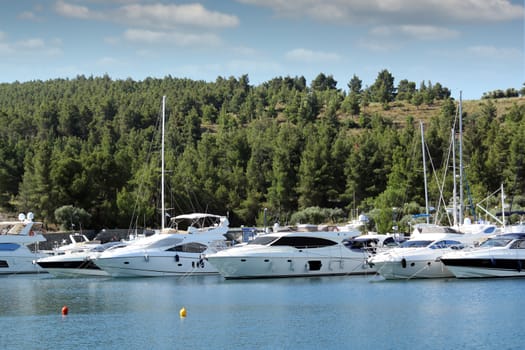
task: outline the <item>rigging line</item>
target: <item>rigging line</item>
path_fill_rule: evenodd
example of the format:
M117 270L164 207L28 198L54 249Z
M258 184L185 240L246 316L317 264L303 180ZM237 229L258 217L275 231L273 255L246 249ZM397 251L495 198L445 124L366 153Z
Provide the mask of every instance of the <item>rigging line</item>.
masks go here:
M409 280L413 278L418 274L429 267L428 263L427 265L426 263L420 270L416 271L413 275L409 276L406 280Z
M443 189L442 189L441 185L437 176L437 172L434 166L428 145L425 142L424 146L425 150L429 157L429 161L431 165L432 172L434 179L437 183L440 194L438 201L438 205L436 209L436 211L434 215L434 223L439 222L438 217L442 201L444 205L444 200L442 196Z
M521 169L522 161L522 159L519 159L518 164L518 169L515 173L514 184L511 192L509 193L512 193L511 198L509 205L509 212L512 212L512 208L514 199L514 194L515 194L518 183L519 169ZM504 209L501 210L504 211Z
M411 163L410 165L413 167L415 162L414 161L418 147L418 138L414 136L413 140L412 149ZM411 184L407 180L405 184L406 185L402 202L406 204L408 199L409 193L409 189L413 187L409 185ZM403 209L402 211L395 213L395 219L398 220L400 219L403 212Z

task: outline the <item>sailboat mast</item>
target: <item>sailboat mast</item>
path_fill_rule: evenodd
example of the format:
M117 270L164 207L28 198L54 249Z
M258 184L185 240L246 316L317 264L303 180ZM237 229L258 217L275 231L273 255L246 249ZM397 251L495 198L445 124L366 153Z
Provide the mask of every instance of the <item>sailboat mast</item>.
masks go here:
M165 195L164 191L165 185L165 171L164 173L165 166L164 153L165 118L165 106L166 96L163 96L162 101L162 111L161 134L161 232L163 232L165 228Z
M504 187L502 182L501 187L501 193L502 211L502 222L503 230L505 233L505 202Z
M452 129L451 134L452 150L453 172L453 223L454 227L458 228L457 197L456 174L456 165L455 144L455 131L456 130Z
M425 201L426 219L426 223L429 224L429 216L428 195L428 187L427 183L426 164L425 148L424 135L423 124L420 120L421 135L423 163L424 184L425 196Z
M459 104L459 161L459 170L460 186L459 193L460 197L459 204L459 224L461 225L463 222L463 178L464 180L463 173L463 163L462 140L462 131L463 133L462 124L462 91L460 91Z

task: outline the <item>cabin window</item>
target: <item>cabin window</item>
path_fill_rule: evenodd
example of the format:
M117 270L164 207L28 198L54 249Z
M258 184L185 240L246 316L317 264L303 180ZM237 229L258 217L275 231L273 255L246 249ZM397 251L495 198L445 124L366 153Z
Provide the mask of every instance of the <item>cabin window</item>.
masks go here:
M442 249L449 248L453 246L461 247L461 242L452 240L444 240L437 242L429 247L431 248L434 249Z
M13 243L0 243L0 251L13 251L17 250L20 246L19 244Z
M432 241L430 240L409 240L407 241L406 241L399 246L402 248L416 248L425 247L432 243Z
M398 245L396 241L395 241L393 237L387 237L383 242L383 246L390 247L394 247Z
M517 241L513 243L511 249L525 249L525 240L517 240Z
M258 237L248 242L247 244L254 245L267 245L277 239L276 238L275 236L263 236L265 235Z
M309 272L310 271L317 271L321 270L322 262L318 260L314 260L316 261L308 261Z
M0 268L8 268L9 266L6 260L0 260Z
M278 239L278 240L271 244L273 246L290 246L294 247L298 249L315 248L319 248L336 245L338 243L331 240L322 238L315 237L295 236L285 236Z
M203 253L207 248L207 246L203 244L195 242L190 242L190 243L179 245L176 246L166 250L167 251L183 252L190 253Z

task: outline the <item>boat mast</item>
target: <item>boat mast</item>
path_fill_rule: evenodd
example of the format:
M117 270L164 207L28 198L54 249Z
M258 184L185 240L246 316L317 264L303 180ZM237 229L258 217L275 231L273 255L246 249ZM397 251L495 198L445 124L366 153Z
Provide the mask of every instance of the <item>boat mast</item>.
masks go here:
M463 222L463 169L462 134L462 91L460 91L459 104L459 164L459 168L460 186L459 193L460 197L459 204L459 224L461 225Z
M453 224L456 229L458 227L457 204L457 196L456 175L456 165L455 144L455 131L456 130L452 129L451 134L452 149L453 171L453 180L454 178L453 185Z
M425 201L426 219L426 223L429 224L429 216L428 195L428 187L427 183L426 164L425 147L424 136L423 123L420 121L421 134L423 163L424 184L425 196Z
M504 187L502 182L501 187L501 193L502 211L502 220L503 232L505 232L505 202Z
M165 174L164 170L165 166L164 161L164 146L165 124L165 106L166 96L163 96L162 101L162 111L161 134L161 232L163 232L165 228L165 195L164 191L165 181Z

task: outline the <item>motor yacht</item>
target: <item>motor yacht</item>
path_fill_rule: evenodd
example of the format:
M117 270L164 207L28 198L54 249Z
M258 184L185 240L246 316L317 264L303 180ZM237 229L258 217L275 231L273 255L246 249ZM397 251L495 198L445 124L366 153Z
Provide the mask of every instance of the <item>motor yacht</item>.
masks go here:
M511 233L498 235L487 240L477 248L446 254L441 257L441 261L452 274L458 278L478 278L501 277L525 277L525 233Z
M38 250L38 244L47 240L42 233L42 223L33 221L33 212L26 215L21 213L18 217L18 221L4 221L0 222L0 274L20 274L45 272L33 261L46 255Z
M162 276L218 274L217 269L202 257L207 254L227 247L227 241L224 235L228 232L229 220L224 216L202 213L192 213L177 216L171 219L171 226L150 236L133 241L124 247L117 249L110 249L103 252L94 259L95 264L113 277L149 277Z
M279 231L259 235L248 243L237 246L212 254L206 254L206 260L216 267L220 274L227 279L291 277L340 275L353 275L374 273L375 269L366 264L367 259L373 254L373 250L383 246L383 242L387 239L394 239L385 235L378 235L355 238L361 233L357 230L345 231L314 231L308 230L306 231Z

